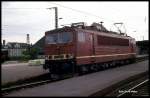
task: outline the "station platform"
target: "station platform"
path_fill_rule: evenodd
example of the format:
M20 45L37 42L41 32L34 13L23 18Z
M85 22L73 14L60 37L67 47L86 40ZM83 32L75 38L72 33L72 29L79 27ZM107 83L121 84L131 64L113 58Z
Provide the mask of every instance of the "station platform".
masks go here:
M14 96L18 97L23 96L21 97L32 96L37 97L41 96L45 97L52 96L89 96L94 93L108 87L112 85L128 78L135 75L145 72L149 70L148 66L149 61L147 60L140 62L123 66L110 69L93 73L81 76L75 77L68 79L43 85L31 88L28 88L10 93L7 95L5 96Z

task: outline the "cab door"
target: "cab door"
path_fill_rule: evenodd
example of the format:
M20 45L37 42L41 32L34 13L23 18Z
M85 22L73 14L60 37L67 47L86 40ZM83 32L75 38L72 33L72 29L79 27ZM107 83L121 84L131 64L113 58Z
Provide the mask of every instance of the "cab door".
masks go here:
M95 54L94 43L94 34L90 33L89 36L89 51L90 49L89 54L91 57L91 62L93 63L95 60L95 56L94 58Z
M88 32L79 31L77 37L77 64L82 65L87 64L91 64L91 56L93 55L93 51L92 44L93 43L92 39L93 39L91 34Z

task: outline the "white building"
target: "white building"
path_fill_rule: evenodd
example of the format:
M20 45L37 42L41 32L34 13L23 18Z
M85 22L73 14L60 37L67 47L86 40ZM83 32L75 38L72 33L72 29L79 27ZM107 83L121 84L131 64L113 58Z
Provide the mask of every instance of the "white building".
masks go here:
M28 44L24 43L12 42L8 42L6 46L6 47L8 51L8 56L11 57L18 57L23 56L23 51L27 50L28 46Z

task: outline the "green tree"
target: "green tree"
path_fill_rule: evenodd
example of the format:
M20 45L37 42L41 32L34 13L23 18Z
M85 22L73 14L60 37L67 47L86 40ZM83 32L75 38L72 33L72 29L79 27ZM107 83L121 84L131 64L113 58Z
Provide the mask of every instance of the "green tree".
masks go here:
M23 51L24 56L22 57L25 59L36 59L38 54L39 50L38 48L29 48L31 49L27 49L26 51Z
M39 50L36 48L31 48L29 54L30 52L31 59L33 59L37 58L38 52Z
M23 60L27 60L31 59L31 58L30 54L28 50L24 50L26 51L23 51L23 55L22 58Z

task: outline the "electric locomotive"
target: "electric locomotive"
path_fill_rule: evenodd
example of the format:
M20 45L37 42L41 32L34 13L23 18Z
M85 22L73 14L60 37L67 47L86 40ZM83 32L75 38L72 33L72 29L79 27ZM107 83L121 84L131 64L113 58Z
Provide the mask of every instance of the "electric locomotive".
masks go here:
M93 70L98 70L102 68L106 68L111 66L115 66L118 63L124 63L134 61L136 56L136 46L135 39L125 34L120 32L119 35L117 32L109 31L101 24L97 23L94 23L90 26L86 26L84 22L79 22L81 23L73 23L70 27L66 26L62 28L60 28L45 32L45 63L43 66L44 69L49 69L50 74L53 75L71 74L78 73L82 73Z

